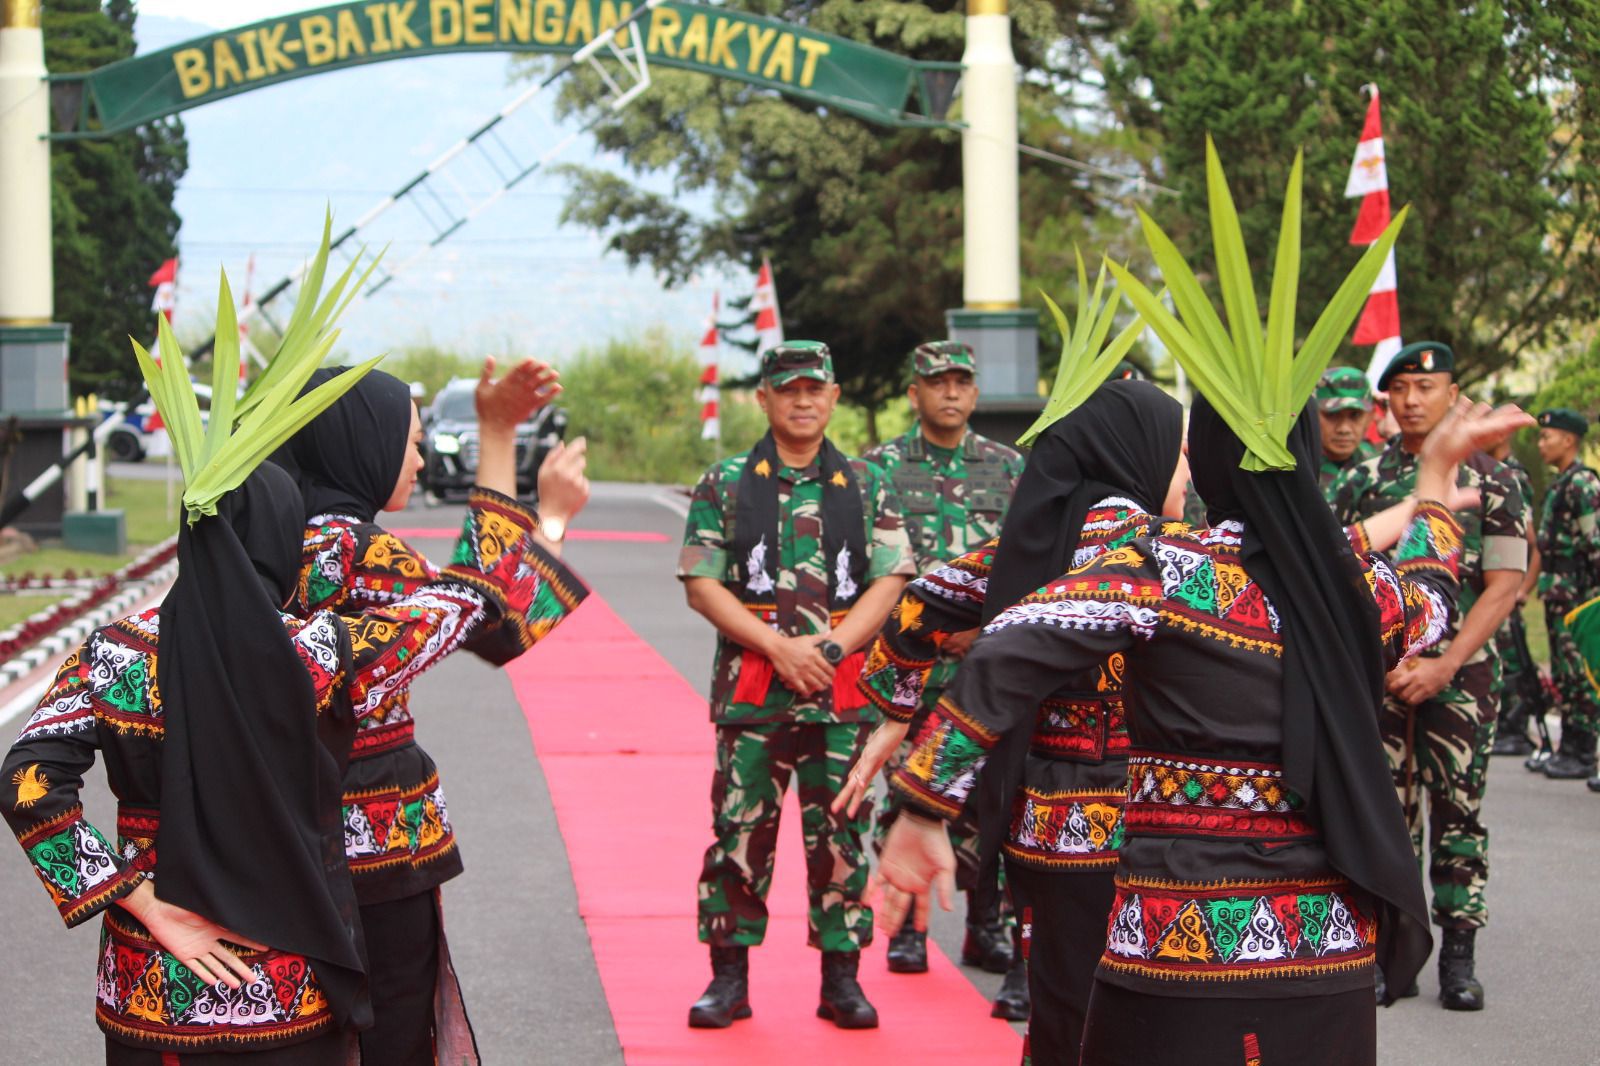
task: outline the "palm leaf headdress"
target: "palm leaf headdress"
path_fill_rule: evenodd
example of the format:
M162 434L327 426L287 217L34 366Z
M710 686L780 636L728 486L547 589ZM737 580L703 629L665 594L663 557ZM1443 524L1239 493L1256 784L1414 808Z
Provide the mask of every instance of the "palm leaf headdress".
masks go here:
M1143 319L1138 317L1101 350L1114 322L1120 299L1106 299L1105 284L1107 266L1103 261L1091 293L1082 253L1075 248L1078 278L1078 296L1075 322L1070 325L1061 309L1048 294L1040 292L1055 320L1062 339L1062 350L1054 383L1044 411L1017 440L1019 446L1030 446L1044 430L1079 406L1105 381L1131 348L1145 327Z
M1410 208L1403 208L1377 241L1366 250L1317 319L1296 355L1294 328L1301 246L1302 155L1297 152L1286 191L1264 335L1238 216L1214 143L1207 137L1207 187L1217 278L1227 317L1227 328L1174 243L1141 209L1143 232L1178 313L1170 313L1157 295L1124 268L1112 262L1110 268L1131 302L1245 446L1241 468L1251 471L1292 470L1296 463L1287 446L1288 435L1340 341L1356 318L1397 237Z
M241 351L233 298L225 271L221 275L215 336L212 403L208 425L202 423L197 400L180 347L164 315L158 317L157 359L137 341L132 341L138 364L154 403L166 427L186 484L183 499L188 524L217 513L218 499L241 484L268 455L352 387L384 357L379 356L337 376L302 397L299 392L336 343L340 332L332 327L376 265L376 258L357 279L358 255L323 296L331 229L331 217L326 218L320 247L306 275L278 351L241 399L236 397Z

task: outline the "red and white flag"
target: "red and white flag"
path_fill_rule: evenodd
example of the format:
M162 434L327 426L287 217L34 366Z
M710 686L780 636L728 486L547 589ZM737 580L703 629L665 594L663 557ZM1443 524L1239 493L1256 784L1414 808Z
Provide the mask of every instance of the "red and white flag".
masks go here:
M785 340L770 260L764 257L759 271L752 301L752 306L756 313L755 328L757 335L757 357Z
M720 398L718 360L719 354L719 295L714 292L712 309L708 318L706 328L698 347L699 360L702 365L699 396L701 404L702 440L720 440Z
M175 310L176 300L176 285L178 262L177 258L169 258L150 276L147 285L156 289L150 310L162 313L170 323Z
M1362 197L1360 211L1350 238L1351 245L1367 246L1377 241L1391 221L1391 214L1378 90L1375 85L1368 85L1371 97L1361 137L1356 150L1345 192L1347 198ZM1353 344L1375 346L1367 373L1373 384L1402 345L1394 255L1392 249L1373 285L1353 337Z

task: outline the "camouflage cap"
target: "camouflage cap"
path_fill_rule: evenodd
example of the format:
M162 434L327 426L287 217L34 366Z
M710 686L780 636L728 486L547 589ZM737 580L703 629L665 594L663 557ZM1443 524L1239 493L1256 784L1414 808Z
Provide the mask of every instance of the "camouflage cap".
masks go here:
M913 351L911 359L913 373L919 377L930 377L954 370L975 373L975 356L972 348L964 342L947 340L928 342L920 345Z
M1537 420L1539 426L1569 432L1581 438L1586 434L1588 427L1588 419L1580 412L1567 408L1551 408L1540 413Z
M1378 391L1387 391L1391 379L1400 374L1454 373L1454 354L1452 349L1442 342L1420 341L1402 347L1383 371L1377 382Z
M1371 408L1369 384L1364 373L1355 367L1333 367L1324 372L1314 392L1319 411L1328 414L1349 410L1367 410Z
M831 383L835 380L830 350L825 343L809 340L785 341L764 352L761 358L761 378L776 389L800 377Z

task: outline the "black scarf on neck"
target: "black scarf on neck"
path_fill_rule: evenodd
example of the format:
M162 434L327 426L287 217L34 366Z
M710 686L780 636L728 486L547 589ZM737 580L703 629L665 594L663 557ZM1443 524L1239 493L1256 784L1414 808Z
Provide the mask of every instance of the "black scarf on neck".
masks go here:
M782 464L770 430L752 448L737 486L731 574L743 603L775 603L780 547L780 528L778 471ZM864 510L859 484L844 454L825 437L815 462L819 464L822 487L822 544L828 575L828 608L847 609L862 592L869 563ZM791 620L778 618L785 629Z
M1377 611L1359 563L1322 497L1315 474L1321 453L1319 420L1313 404L1304 408L1287 442L1298 464L1294 471L1250 473L1239 467L1245 448L1203 396L1193 406L1188 438L1193 483L1207 503L1212 524L1232 517L1245 524L1242 564L1276 610L1282 623L1284 768L1287 782L1306 802L1308 813L1318 823L1332 867L1373 896L1379 919L1378 959L1391 995L1409 986L1431 952L1428 912L1409 835L1394 790L1377 723L1385 686Z
M341 779L355 729L345 684L319 715L313 683L286 632L279 610L293 594L300 566L304 510L292 477L272 463L262 463L240 487L219 500L217 515L179 529L179 575L161 607L157 677L165 726L156 868L157 895L244 936L309 959L341 1026L363 1029L373 1018L366 994L365 954L353 888L343 854ZM336 647L321 648L331 670L349 679L349 640L341 628Z

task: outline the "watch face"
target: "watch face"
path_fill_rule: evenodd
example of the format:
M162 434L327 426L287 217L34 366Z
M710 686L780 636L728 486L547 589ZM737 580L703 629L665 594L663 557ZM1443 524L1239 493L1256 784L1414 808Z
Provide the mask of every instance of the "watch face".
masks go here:
M837 665L844 657L842 647L836 643L831 641L825 641L820 646L825 659L831 664Z

